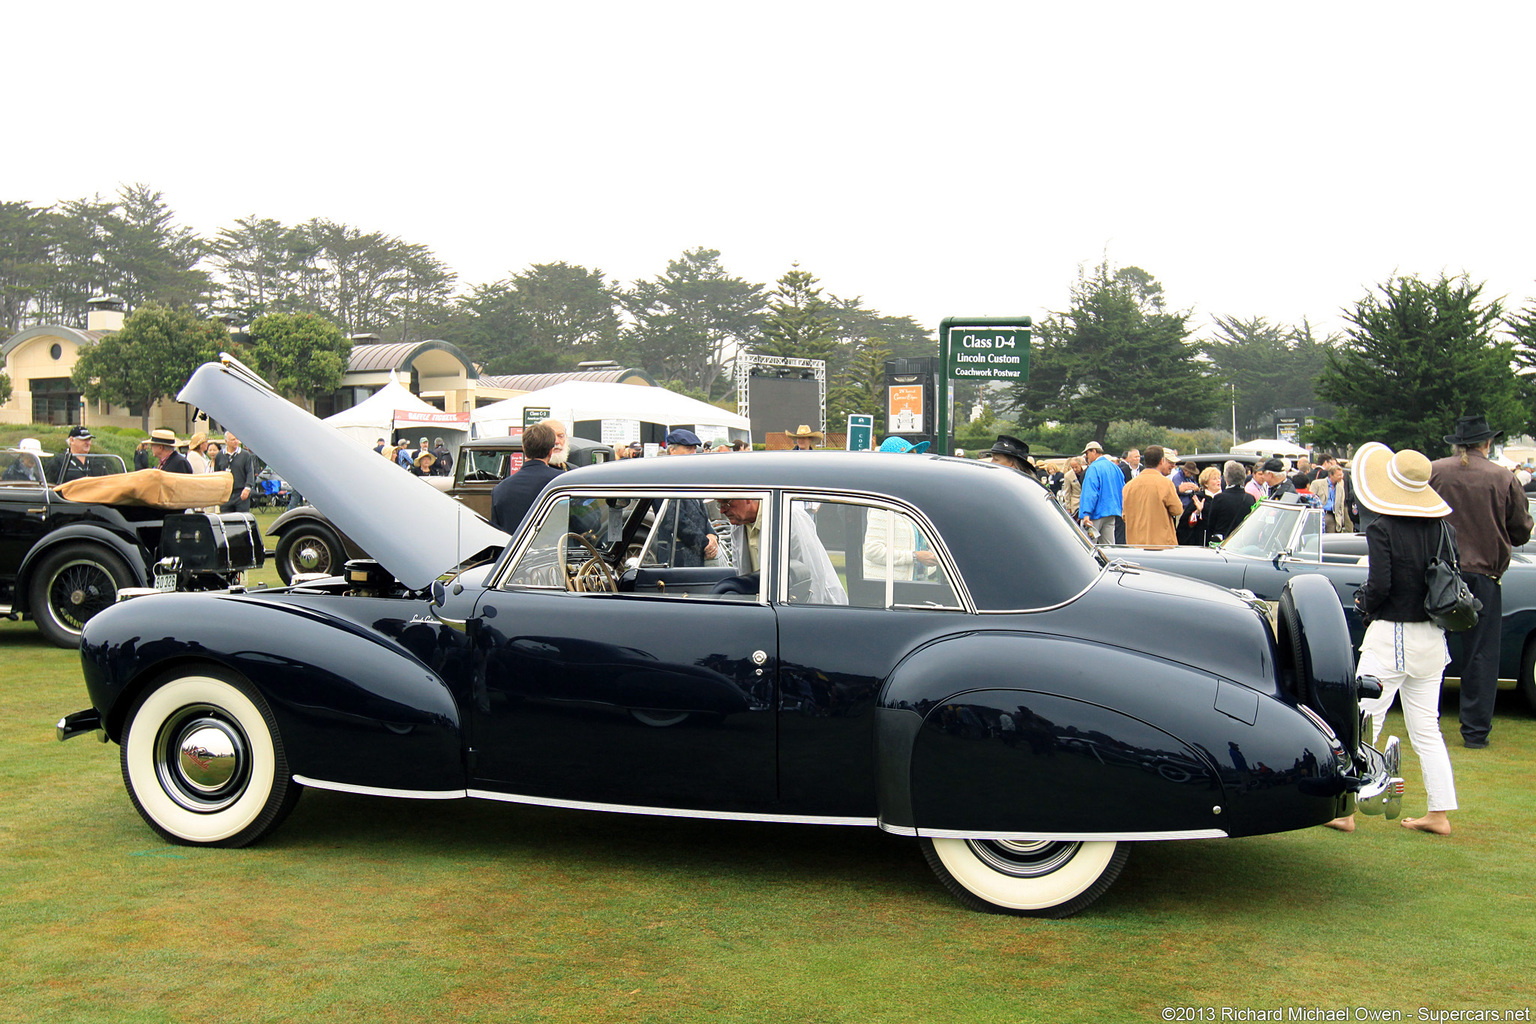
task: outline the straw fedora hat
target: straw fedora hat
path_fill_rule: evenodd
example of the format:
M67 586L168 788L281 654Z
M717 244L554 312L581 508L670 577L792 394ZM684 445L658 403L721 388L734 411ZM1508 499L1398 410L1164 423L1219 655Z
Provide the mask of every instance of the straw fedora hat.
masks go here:
M174 432L168 428L156 428L150 432L149 442L153 445L161 445L174 448L180 444Z
M1409 449L1394 453L1387 445L1369 441L1356 452L1353 462L1353 482L1358 499L1369 509L1380 514L1430 518L1442 517L1450 513L1451 507L1430 487L1431 463L1422 453Z

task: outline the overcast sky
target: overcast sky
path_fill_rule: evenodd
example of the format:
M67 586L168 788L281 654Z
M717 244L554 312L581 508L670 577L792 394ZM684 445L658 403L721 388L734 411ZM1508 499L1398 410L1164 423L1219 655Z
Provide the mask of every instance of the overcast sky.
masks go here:
M6 11L6 137L0 199L44 204L144 182L161 191L181 223L207 235L251 214L292 224L319 216L426 244L468 284L493 281L532 264L562 260L600 269L622 283L658 274L687 247L716 247L731 273L770 283L797 261L832 293L934 327L944 315L1044 314L1065 307L1079 263L1141 266L1163 282L1172 306L1194 309L1202 333L1214 313L1341 329L1338 311L1393 274L1467 274L1518 308L1536 297L1531 147L1533 5L1382 3L677 3L309 3L14 4Z

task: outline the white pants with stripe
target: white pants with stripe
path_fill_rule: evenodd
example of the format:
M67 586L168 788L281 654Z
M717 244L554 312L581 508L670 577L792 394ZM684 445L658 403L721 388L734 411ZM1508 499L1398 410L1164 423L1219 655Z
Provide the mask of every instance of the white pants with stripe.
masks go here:
M1445 742L1439 727L1439 705L1443 670L1450 661L1443 630L1431 622L1400 623L1377 620L1368 625L1355 674L1375 676L1383 685L1382 697L1360 701L1361 708L1373 721L1373 745L1379 740L1385 718L1394 698L1400 695L1409 740L1419 759L1430 812L1457 810L1453 772Z

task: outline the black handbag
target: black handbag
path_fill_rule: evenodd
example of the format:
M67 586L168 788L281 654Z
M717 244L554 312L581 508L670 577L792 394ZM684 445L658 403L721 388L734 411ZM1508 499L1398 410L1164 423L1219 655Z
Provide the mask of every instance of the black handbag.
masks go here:
M1442 519L1441 535L1435 556L1429 561L1425 571L1425 579L1427 590L1424 606L1432 621L1446 631L1465 631L1476 625L1483 605L1471 593L1460 573L1454 544L1449 544L1449 559L1446 554L1449 538L1448 528Z

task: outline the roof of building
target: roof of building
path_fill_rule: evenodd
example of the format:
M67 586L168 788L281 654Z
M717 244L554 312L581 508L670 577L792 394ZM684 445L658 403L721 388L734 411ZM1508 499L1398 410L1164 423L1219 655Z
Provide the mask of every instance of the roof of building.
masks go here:
M379 372L391 370L408 371L416 358L426 352L436 350L446 352L464 365L467 379L474 380L479 377L478 371L470 358L457 347L448 342L439 340L382 344L362 344L353 346L349 356L347 372Z
M511 375L481 375L478 382L485 387L528 392L535 391L570 381L656 385L656 381L643 369L616 367L610 368L548 373Z
M0 360L7 356L24 342L39 337L59 337L74 341L79 344L85 344L97 341L106 334L111 332L82 330L60 325L52 324L33 327L22 330L5 341L0 347Z

